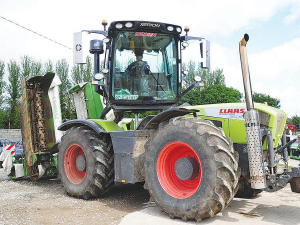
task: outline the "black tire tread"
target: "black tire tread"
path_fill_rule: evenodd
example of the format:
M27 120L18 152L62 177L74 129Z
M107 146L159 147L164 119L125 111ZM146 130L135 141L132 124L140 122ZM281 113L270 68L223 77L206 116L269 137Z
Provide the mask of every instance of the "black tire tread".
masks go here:
M96 198L102 195L109 190L114 183L114 172L113 151L112 144L110 138L104 135L100 137L95 132L91 130L86 127L71 127L62 138L59 148L60 149L62 144L67 137L68 139L68 134L76 132L84 136L84 138L88 141L90 149L91 149L94 161L93 180L85 188L84 192L78 193L70 192L67 186L68 184L62 181L63 187L67 191L69 195L79 198L87 199ZM58 157L62 157L59 153Z
M171 119L167 122L161 123L154 135L146 144L146 152L148 151L152 141L156 139L157 136L164 135L166 128L178 130L183 129L188 129L192 132L197 132L198 136L203 136L207 141L208 144L214 152L214 157L217 167L217 185L211 190L212 194L210 199L207 199L205 204L196 207L183 210L178 210L178 208L163 207L162 203L156 195L156 193L152 191L150 182L145 176L145 189L148 189L152 197L163 211L167 213L171 218L178 217L185 221L190 220L195 220L200 221L204 218L211 217L225 209L232 200L238 188L238 182L240 175L240 169L238 166L238 153L234 151L231 139L226 137L222 129L215 126L211 121L207 121L199 118L187 117L177 117Z

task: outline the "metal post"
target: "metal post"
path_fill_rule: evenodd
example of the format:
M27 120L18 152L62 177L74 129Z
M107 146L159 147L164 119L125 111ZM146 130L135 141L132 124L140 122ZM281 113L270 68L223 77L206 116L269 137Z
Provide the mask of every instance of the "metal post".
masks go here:
M100 72L100 54L98 53L94 53L94 75Z
M273 131L269 130L267 135L268 143L268 149L269 161L269 165L272 169L273 168L276 166L275 161L275 153L274 148L273 137L272 132ZM272 170L271 173L272 175Z
M288 157L287 148L284 148L283 153L283 159L285 163L285 168L287 171L288 167ZM282 146L285 146L287 142L286 141L286 132L285 129L282 137Z
M94 53L94 76L98 73L100 72L100 54L98 53ZM100 86L96 85L95 86L95 92L99 92L100 90Z
M240 42L239 51L240 49L240 59L241 63L242 73L243 78L245 95L247 110L249 111L253 109L254 109L254 105L252 96L252 92L250 76L248 61L247 56L246 46L247 42L249 39L249 35L247 34L246 33Z
M139 114L137 113L135 113L135 128L136 130L139 124Z

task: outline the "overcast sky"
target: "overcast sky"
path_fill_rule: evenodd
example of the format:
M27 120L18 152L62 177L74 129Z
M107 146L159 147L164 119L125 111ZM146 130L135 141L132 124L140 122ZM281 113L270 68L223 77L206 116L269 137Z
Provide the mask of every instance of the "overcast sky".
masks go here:
M211 42L211 61L212 69L222 68L224 72L227 86L235 88L243 93L243 85L239 57L238 44L244 33L248 33L250 37L247 47L253 92L268 94L281 100L281 107L290 117L296 115L300 116L300 104L298 99L300 95L300 0L266 0L236 1L212 0L207 1L193 0L180 0L164 1L160 0L144 1L117 0L103 1L95 1L87 0L83 1L43 0L0 0L0 15L10 20L45 36L71 48L73 41L73 33L89 29L102 29L101 22L105 18L109 23L116 20L141 20L165 22L190 27L189 35L204 37ZM0 18L0 59L7 64L11 60L20 61L21 56L27 55L44 63L49 59L55 62L65 57L72 65L72 51L28 31Z

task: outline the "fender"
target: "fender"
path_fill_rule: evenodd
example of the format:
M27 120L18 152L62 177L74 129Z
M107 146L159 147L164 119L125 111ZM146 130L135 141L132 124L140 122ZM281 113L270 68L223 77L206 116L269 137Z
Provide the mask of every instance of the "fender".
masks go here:
M166 110L155 116L150 119L148 123L143 126L143 124L142 126L143 120L138 129L156 129L160 123L171 119L172 118L180 116L183 116L187 114L193 113L194 117L196 117L196 113L200 111L195 109L177 108L172 108L167 110ZM146 116L145 120L147 118Z
M65 131L71 128L72 127L77 126L75 127L82 126L86 126L90 128L99 134L103 133L107 133L111 131L122 131L122 130L114 121L110 121L98 119L87 120L75 119L76 120L71 120L67 121L60 126L59 125L58 130Z

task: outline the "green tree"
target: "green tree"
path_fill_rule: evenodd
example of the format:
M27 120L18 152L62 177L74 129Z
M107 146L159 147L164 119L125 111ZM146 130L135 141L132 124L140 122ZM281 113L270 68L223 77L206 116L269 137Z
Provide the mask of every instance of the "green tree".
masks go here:
M219 84L214 84L216 85L212 85L204 89L203 90L201 93L201 98L203 102L203 104L210 104L225 103L229 103L240 102L242 97L242 94L237 90L233 88L226 87L225 85Z
M8 81L9 79L8 92L8 97L9 95L8 102L8 108L9 116L8 121L5 122L8 123L6 127L15 128L20 128L20 117L18 104L18 100L20 96L21 84L20 66L18 65L16 61L12 60L8 64L8 70L9 74Z
M75 111L72 100L68 92L72 85L69 78L69 65L65 59L61 59L63 60L59 60L56 64L56 73L59 77L61 81L60 90L60 100L61 104L62 118L65 119L75 119L76 117Z
M222 69L217 68L216 70L211 72L210 70L204 70L201 77L202 81L207 87L213 85L220 84L224 86L225 86L225 77Z
M73 84L76 84L84 82L89 82L93 80L93 65L92 61L90 57L87 57L86 64L74 65L71 72L71 76L72 78Z
M4 129L4 109L3 105L4 101L4 93L6 85L6 82L4 80L5 67L5 63L2 61L0 61L0 97L1 95L0 100L0 128Z
M44 73L42 67L42 63L37 61L33 61L31 67L31 77L44 75Z
M292 119L291 123L295 125L298 124L300 124L300 117L299 117L296 115L295 114L292 118Z
M205 87L207 87L211 85L220 84L225 86L225 77L223 73L223 70L218 68L214 71L211 71L207 69L202 69L201 67L201 63L198 63L198 65L196 68L196 63L193 61L189 61L188 64L183 64L183 69L184 71L188 71L188 73L183 79L183 88L185 89L187 88L195 82L194 79L195 76L200 76L201 78L201 82L205 83Z
M242 94L237 90L233 88L226 87L226 86L221 84L217 84L215 85L211 85L207 87L202 90L197 89L192 91L187 94L181 99L179 103L180 105L186 102L187 103L191 105L213 104L222 103L229 103L240 102L241 100Z
M63 60L59 60L56 64L56 69L55 71L56 73L59 77L62 83L60 86L60 89L63 94L67 94L69 89L70 89L72 85L69 78L69 65L66 60L67 59L61 59Z
M53 72L54 74L54 69L53 62L50 60L48 60L44 65L44 73L51 72Z
M4 121L4 112L1 108L0 111L0 129L4 129L5 128Z
M4 80L5 67L5 63L2 61L0 61L0 97L1 95L0 102L0 108L1 110L2 106L4 98L3 99L4 95L4 91L6 86L6 82Z
M185 103L187 103L191 105L199 105L204 104L201 98L201 92L200 88L198 88L193 90L192 90L182 97L178 104L181 105Z
M22 56L24 57L21 57L21 73L23 78L26 77L30 77L32 68L33 61L30 57L26 56Z
M71 76L72 78L73 84L76 84L84 82L88 82L92 81L93 77L93 65L92 61L90 57L87 57L86 64L74 65L71 72Z
M183 66L183 70L187 70L188 72L187 77L186 75L183 79L183 90L184 90L196 82L194 80L195 76L200 76L201 78L201 82L203 82L205 86L202 88L203 92L198 88L192 90L188 93L181 99L179 103L180 105L186 102L192 105L208 104L209 103L207 97L205 101L201 98L203 98L202 93L204 94L206 89L212 86L216 85L220 85L226 87L225 84L225 77L222 69L216 69L215 71L211 71L206 69L202 69L201 67L201 63L198 63L198 65L196 68L196 63L193 61L189 61L188 64L184 64ZM232 102L231 98L229 101ZM222 101L226 102L225 100Z
M183 64L183 71L187 71L188 73L187 75L183 77L183 85L182 85L184 89L188 88L190 86L194 83L195 83L194 78L196 75L200 75L196 73L199 71L196 71L196 63L193 61L189 61L188 64Z
M10 118L8 109L4 108L3 110L0 110L0 129L6 129L10 126L9 125Z
M72 69L71 75L73 84L77 84L82 82L83 81L82 76L83 65L74 65Z
M91 57L87 57L87 63L86 63L83 75L83 81L86 82L91 82L93 79L93 65Z
M260 93L253 93L253 98L254 102L261 103L266 103L270 106L277 107L275 108L279 108L281 107L280 102L280 100L276 98L273 98L268 95Z

